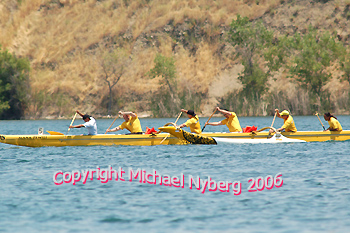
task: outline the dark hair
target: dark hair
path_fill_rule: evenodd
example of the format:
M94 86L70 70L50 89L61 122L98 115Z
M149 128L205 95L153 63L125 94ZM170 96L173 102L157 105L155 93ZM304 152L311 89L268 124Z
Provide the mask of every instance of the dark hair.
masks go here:
M193 110L189 110L188 109L187 114L194 116L196 116L196 115Z
M229 112L230 112L228 109L224 108L221 109Z
M338 119L336 117L328 112L324 114L326 117L332 117L336 119Z
M91 117L87 114L86 114L82 116L84 117L83 118L84 120L88 118L89 120L90 118Z

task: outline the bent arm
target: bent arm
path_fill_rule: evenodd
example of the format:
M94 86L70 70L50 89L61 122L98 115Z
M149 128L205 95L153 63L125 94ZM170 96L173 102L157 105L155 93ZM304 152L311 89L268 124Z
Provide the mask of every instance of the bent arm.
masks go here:
M119 111L119 114L124 115L128 115L132 117L136 117L137 115L134 113L130 111L129 112L125 112Z
M187 110L183 109L181 109L181 112L183 112L187 114Z
M84 114L80 113L77 109L76 111L82 118Z
M277 132L280 132L286 129L284 128L280 127L282 128L276 129Z
M78 125L72 126L69 126L69 128L77 128L86 127L82 124Z
M232 114L232 113L223 109L220 109L219 107L215 108L220 112L225 115L226 114L228 114L230 117Z
M289 128L292 123L293 122L287 121L280 127L282 128L277 129L278 132L282 131L288 128L288 126Z
M120 126L116 127L112 129L107 129L106 132L113 132L121 130Z
M282 118L280 114L278 109L275 109L276 115L277 117Z
M221 122L210 122L206 123L206 125L217 126L222 125L224 124L220 121Z

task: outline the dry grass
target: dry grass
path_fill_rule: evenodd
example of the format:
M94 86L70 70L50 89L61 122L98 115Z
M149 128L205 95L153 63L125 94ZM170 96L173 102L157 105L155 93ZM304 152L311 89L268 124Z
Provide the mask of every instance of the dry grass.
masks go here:
M203 41L199 46L195 57L191 57L187 50L179 51L176 57L176 67L180 70L179 75L180 82L186 80L188 84L192 89L197 90L197 92L205 93L209 91L208 90L209 84L213 81L214 77L220 73L221 67L220 63L219 58L214 55L216 50L215 46L211 46Z
M131 0L127 6L123 0L86 1L72 0L60 0L64 7L53 3L49 0L23 0L19 6L16 0L2 0L0 4L0 43L6 48L20 56L30 58L32 67L30 78L34 94L42 92L47 96L63 93L68 96L67 113L78 107L94 111L105 97L106 87L101 80L101 69L98 65L97 45L106 44L110 46L122 46L130 51L132 61L128 70L121 79L115 92L115 96L138 95L146 94L159 87L157 79L151 80L145 75L153 66L153 59L158 52L166 56L175 56L178 76L178 83L196 92L206 93L209 99L202 102L210 105L215 103L217 97L222 95L229 89L239 89L240 85L237 79L237 73L231 61L217 55L218 45L208 40L208 38L216 38L221 33L220 26L228 26L238 13L252 19L262 16L265 12L274 8L280 4L279 0L264 0L258 1L224 0L157 0L147 1ZM171 20L173 25L182 24L189 20L194 20L207 23L203 29L206 37L196 42L197 50L195 54L180 44L175 45L177 50L173 51L174 40L163 29ZM56 105L51 105L45 114L67 114L61 107L58 111ZM144 45L144 34L155 35L154 44ZM35 112L37 108L34 103L30 111ZM206 105L200 107L206 110Z

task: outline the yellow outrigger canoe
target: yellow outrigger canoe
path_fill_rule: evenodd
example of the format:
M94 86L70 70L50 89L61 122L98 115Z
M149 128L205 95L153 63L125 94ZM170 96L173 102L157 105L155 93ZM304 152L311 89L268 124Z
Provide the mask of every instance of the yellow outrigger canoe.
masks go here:
M66 146L93 146L100 145L105 146L120 145L141 146L145 146L160 145L160 142L162 145L177 144L181 144L181 141L177 137L170 136L166 133L161 133L159 134L141 134L119 135L106 134L94 135L0 135L0 142L2 143L15 145L22 146L34 147L53 146L57 147ZM162 143L162 141L166 136L166 138Z
M115 135L111 134L91 135L35 135L0 135L0 142L13 145L33 147L54 146L58 147L65 146L86 146L97 145L108 146L117 145L140 146L165 145L175 145L195 143L198 144L214 144L221 139L224 139L231 142L243 143L258 142L264 142L274 137L267 132L241 133L226 133L218 132L216 133L208 132L197 135L192 134L172 126L165 126L158 129L165 133L153 134L137 134L123 135L119 134ZM295 133L287 132L281 133L284 137L295 141L299 140L305 142L339 141L350 140L350 130L344 130L340 132L330 131L299 131Z

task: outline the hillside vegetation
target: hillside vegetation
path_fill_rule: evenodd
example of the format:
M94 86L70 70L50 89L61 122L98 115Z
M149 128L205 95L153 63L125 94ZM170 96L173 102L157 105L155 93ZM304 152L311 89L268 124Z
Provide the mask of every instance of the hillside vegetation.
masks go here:
M22 118L69 117L76 109L98 116L117 113L121 109L135 111L159 117L174 117L183 108L190 108L204 115L210 114L216 105L229 108L241 115L272 115L276 107L290 110L294 114L311 114L315 111L330 111L339 114L349 114L349 86L350 60L348 55L350 36L349 25L350 15L350 0L319 1L289 0L191 0L187 1L141 0L3 0L0 4L0 43L4 49L20 58L27 58L30 62L29 84L30 88L28 95L30 100L25 106ZM260 24L259 32L271 33L271 38L264 37L264 48L252 40L249 45L232 39L233 28L244 33L256 30ZM309 35L314 44L307 44L322 53L304 54L304 58L314 56L318 62L304 60L301 64L310 65L300 70L293 69L303 57L296 56L307 49L306 44L290 42L299 36ZM318 46L326 40L335 42L325 55ZM244 27L237 27L237 15L250 19ZM317 88L310 88L309 78L322 81ZM275 58L284 54L291 59ZM309 68L313 69L311 73L303 72Z

